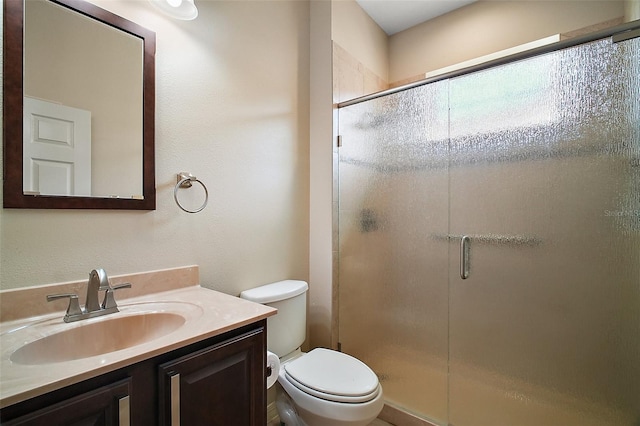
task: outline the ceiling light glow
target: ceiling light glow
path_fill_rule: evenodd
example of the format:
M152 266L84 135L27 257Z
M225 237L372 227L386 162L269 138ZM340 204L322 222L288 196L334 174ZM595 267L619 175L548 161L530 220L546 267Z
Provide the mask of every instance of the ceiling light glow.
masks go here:
M194 0L149 0L150 3L167 15L173 18L183 20L194 20L198 15L198 11L194 3Z

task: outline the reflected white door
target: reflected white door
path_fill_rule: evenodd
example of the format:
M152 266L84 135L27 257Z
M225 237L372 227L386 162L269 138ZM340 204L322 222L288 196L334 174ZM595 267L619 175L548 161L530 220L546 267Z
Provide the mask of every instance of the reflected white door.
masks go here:
M43 195L68 195L91 196L91 112L36 99L24 97L24 105L23 182L23 192L28 193L35 193Z

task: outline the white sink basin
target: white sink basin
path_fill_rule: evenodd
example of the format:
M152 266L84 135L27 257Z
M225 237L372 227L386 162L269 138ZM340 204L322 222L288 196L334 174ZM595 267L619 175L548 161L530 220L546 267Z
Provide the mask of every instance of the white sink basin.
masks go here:
M274 315L275 309L263 305L252 303L230 295L193 285L157 292L151 291L156 283L161 287L176 277L146 278L145 293L117 300L120 312L70 323L63 322L64 311L53 312L35 309L34 305L41 306L45 294L70 292L74 290L66 285L1 292L2 305L33 311L31 316L0 321L0 409L85 380L120 369L227 332ZM2 310L4 315L15 312Z
M135 311L127 314L118 313L68 324L66 328L23 345L14 351L9 358L13 363L27 365L35 365L48 364L82 359L106 354L140 345L165 336L181 328L188 319L178 312L156 311L148 311L136 313Z

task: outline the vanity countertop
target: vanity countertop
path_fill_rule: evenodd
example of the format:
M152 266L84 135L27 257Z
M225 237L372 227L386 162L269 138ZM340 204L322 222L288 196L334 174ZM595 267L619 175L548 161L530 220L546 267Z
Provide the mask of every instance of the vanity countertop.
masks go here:
M0 323L0 408L76 383L226 332L266 318L277 313L275 309L196 285L190 285L180 288L131 297L118 300L119 313L112 314L67 324L63 322L64 310L34 317L14 319ZM27 343L73 328L85 326L92 322L109 320L118 316L131 316L158 312L178 315L184 319L184 323L172 332L163 333L149 341L111 352L69 361L59 361L51 363L18 363L11 360L12 354ZM121 326L117 334L123 339L130 339L130 329ZM83 341L72 343L80 345L92 343Z

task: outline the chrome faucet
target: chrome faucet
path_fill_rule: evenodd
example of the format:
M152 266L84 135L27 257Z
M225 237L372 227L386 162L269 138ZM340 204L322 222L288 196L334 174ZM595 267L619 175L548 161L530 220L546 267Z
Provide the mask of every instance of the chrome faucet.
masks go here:
M47 302L63 298L69 298L69 304L64 319L65 322L72 322L104 315L119 312L114 296L114 291L123 288L131 288L131 284L127 283L119 284L112 287L104 269L95 269L90 272L88 283L85 306L81 308L78 301L78 294L71 293L47 295ZM105 291L103 302L100 305L98 295L99 291Z
M98 299L98 291L107 291L111 289L107 275L104 269L93 269L89 276L88 286L86 296L86 300L84 309L87 313L96 312L102 309Z

